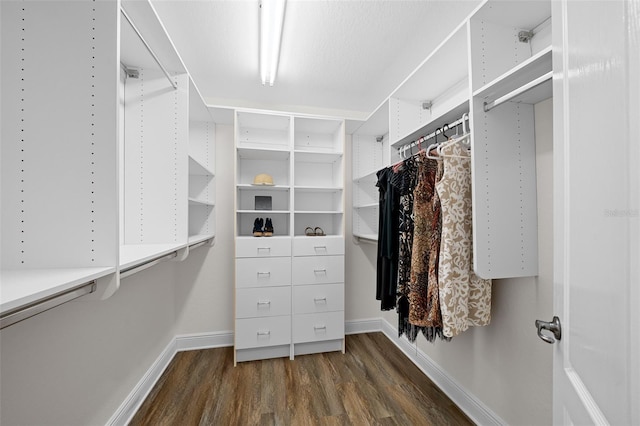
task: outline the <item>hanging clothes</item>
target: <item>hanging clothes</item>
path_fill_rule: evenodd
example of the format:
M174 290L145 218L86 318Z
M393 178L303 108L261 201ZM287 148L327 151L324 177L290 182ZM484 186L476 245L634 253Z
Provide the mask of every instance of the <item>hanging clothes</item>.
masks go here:
M394 171L390 168L386 168L377 172L378 180L376 184L379 190L379 215L376 290L376 299L381 301L381 310L390 310L396 307L396 295L398 271L398 244L399 222L399 193L391 183L391 178Z
M413 192L416 185L418 169L416 160L411 157L392 168L394 172L391 179L392 186L397 189L399 196L399 228L398 251L398 274L396 308L398 315L398 336L405 335L411 343L417 338L418 328L409 322L409 288L411 273L411 258L414 230L413 207Z
M439 244L434 243L440 240L440 209L435 190L435 183L439 175L438 171L439 166L437 161L426 157L426 152L422 151L419 156L417 184L414 191L414 233L411 264L411 277L409 295L409 322L414 325L420 327L427 341L434 341L436 337L443 337L438 288L437 274L430 273L430 269L437 265Z
M436 189L441 202L442 216L442 231L438 270L439 292L442 314L443 334L448 337L456 336L470 326L481 326L488 325L490 321L491 295L491 280L480 279L474 272L472 265L472 213L470 154L458 143L450 142L441 147L441 154L443 158L444 172L441 180L436 183Z

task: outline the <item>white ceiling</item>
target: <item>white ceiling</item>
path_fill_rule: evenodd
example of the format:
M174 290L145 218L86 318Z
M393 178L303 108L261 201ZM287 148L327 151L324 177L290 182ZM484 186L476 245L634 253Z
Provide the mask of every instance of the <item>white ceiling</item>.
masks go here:
M473 9L481 0L415 0L411 1L385 0L287 0L279 69L274 87L264 86L260 82L258 66L258 0L151 0L184 62L207 103L213 106L241 107L338 116L353 119L364 119L378 107L386 98Z

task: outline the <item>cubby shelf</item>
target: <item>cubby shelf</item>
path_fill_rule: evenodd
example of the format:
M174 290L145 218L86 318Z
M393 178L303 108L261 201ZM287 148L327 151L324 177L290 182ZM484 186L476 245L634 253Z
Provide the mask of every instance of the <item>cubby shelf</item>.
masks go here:
M211 206L212 208L216 204L212 201L203 200L194 198L189 198L189 205L192 206Z
M189 156L189 172L191 175L206 176L214 177L215 173L207 167L202 164L197 160L191 156Z

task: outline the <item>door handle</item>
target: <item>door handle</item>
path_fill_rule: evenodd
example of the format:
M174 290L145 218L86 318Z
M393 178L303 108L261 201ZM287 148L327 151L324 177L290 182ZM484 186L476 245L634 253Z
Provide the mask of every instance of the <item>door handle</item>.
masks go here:
M556 315L551 322L547 322L539 320L536 320L535 323L537 330L538 337L548 343L552 344L561 339L561 326L559 318ZM542 330L547 330L552 332L554 337L549 336L542 333Z

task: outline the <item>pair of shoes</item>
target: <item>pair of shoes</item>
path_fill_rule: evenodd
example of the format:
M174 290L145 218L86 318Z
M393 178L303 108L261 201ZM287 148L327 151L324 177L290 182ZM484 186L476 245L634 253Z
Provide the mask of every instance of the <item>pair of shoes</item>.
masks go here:
M314 228L308 227L305 230L305 235L308 236L325 236L325 234L322 228L318 227Z
M264 236L267 237L271 237L274 231L273 228L272 220L269 218L264 219L260 218L256 218L254 222L253 233L253 237L260 237Z

